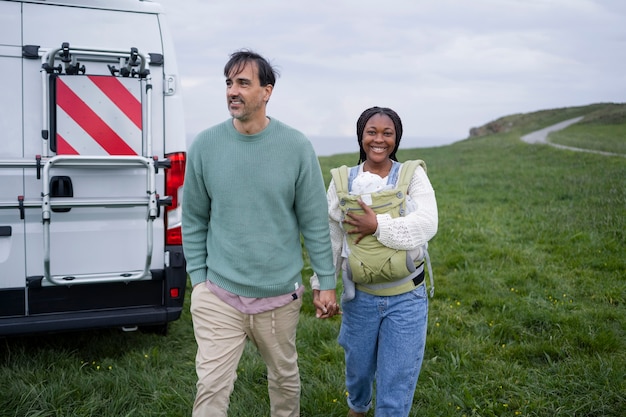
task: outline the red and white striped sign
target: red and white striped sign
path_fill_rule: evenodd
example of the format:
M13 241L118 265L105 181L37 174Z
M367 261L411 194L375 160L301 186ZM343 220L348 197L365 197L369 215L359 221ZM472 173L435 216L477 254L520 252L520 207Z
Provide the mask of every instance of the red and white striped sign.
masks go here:
M141 82L137 79L95 75L89 76L77 75L65 76L61 75L56 78L56 128L57 154L74 155L140 155L142 151L142 127Z

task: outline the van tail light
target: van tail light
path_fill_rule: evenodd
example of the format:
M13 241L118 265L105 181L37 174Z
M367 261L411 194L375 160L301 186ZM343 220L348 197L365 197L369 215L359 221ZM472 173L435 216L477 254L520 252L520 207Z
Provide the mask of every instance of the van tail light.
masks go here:
M183 152L165 155L171 163L171 167L165 170L165 194L172 197L172 202L171 206L166 207L165 214L166 235L165 240L166 245L182 245L182 229L181 225L182 215L182 195L185 171L186 163L186 154Z

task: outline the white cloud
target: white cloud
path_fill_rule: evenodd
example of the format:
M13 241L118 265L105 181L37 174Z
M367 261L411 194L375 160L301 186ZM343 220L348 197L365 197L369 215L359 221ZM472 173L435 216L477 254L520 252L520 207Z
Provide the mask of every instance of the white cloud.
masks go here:
M175 41L183 85L188 132L193 133L228 118L222 69L230 53L242 47L255 49L276 64L281 73L267 112L310 135L338 136L354 134L354 124L361 111L373 104L393 107L402 116L406 136L464 139L471 128L507 114L609 101L624 102L626 94L626 24L626 2L615 0L443 0L340 1L323 0L304 6L297 2L244 0L238 1L162 0Z

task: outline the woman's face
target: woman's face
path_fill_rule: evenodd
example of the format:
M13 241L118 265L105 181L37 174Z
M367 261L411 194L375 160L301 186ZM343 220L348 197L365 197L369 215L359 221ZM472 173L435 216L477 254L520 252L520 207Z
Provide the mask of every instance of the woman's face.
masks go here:
M396 133L394 124L390 117L384 114L378 113L371 117L367 122L363 131L362 144L363 149L367 157L366 159L374 163L386 161L395 149L396 139Z

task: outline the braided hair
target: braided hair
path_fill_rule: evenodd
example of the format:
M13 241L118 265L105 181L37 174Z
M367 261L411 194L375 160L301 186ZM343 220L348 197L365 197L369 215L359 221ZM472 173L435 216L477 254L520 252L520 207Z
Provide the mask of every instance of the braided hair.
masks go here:
M359 143L360 153L358 164L365 161L367 157L362 145L364 128L370 118L377 114L386 115L391 119L394 125L396 135L395 140L395 145L394 149L390 155L390 159L397 162L396 151L398 150L403 131L401 119L395 111L389 108L376 106L368 109L363 112L357 121L356 128L358 143Z

